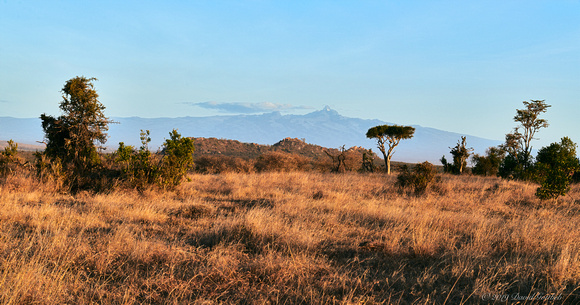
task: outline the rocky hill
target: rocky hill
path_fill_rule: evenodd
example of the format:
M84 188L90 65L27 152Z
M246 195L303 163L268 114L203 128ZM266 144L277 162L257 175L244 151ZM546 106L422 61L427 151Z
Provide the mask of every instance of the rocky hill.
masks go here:
M235 140L197 137L193 138L196 150L195 157L210 156L218 156L237 157L249 159L254 159L265 153L269 152L280 151L305 157L314 160L318 160L331 159L326 152L332 155L340 154L340 150L336 148L328 148L313 144L306 143L304 139L290 138L283 139L272 145L267 145L252 143L246 143ZM344 153L354 153L358 154L362 157L362 153L368 151L364 148L356 146L346 149ZM374 154L377 159L379 157Z

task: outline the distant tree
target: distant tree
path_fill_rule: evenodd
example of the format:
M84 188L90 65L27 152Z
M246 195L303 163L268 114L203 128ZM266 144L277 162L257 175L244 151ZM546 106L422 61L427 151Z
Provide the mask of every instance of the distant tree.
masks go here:
M453 155L454 166L459 174L462 174L464 170L467 166L467 160L471 154L474 148L466 148L466 136L461 136L461 142L458 141L457 145L451 149L450 153Z
M506 135L506 142L501 146L507 154L499 168L499 173L500 177L527 180L531 178L532 174L529 169L533 162L531 154L532 150L531 142L536 134L541 128L545 128L549 126L548 121L539 117L542 113L545 113L550 106L545 103L544 100L531 100L530 102L524 101L525 109L516 109L516 114L514 117L514 121L521 124L514 129L514 132Z
M520 139L523 152L524 169L527 169L531 163L531 153L532 147L531 142L534 138L534 134L542 128L545 128L549 126L547 120L538 118L540 114L545 113L550 106L546 104L544 100L531 100L530 102L524 101L525 109L516 109L517 113L514 117L514 121L520 123L523 130L523 133Z
M453 171L453 164L448 162L445 156L446 155L443 155L440 160L440 161L443 166L443 172L448 173L452 173Z
M576 155L576 150L577 146L569 137L563 137L560 143L553 143L546 147L541 148L538 152L534 166L534 179L542 185L536 190L536 196L541 199L545 199L556 198L565 195L569 190L574 173L580 169L580 163Z
M444 167L444 171L456 174L462 174L467 166L467 160L471 154L474 148L466 148L466 137L462 136L460 141L458 141L457 146L450 148L450 152L453 157L453 164L449 164L445 158L445 156L441 157L441 162Z
M522 135L516 127L514 131L515 132L506 134L505 138L505 142L498 147L506 154L501 162L498 169L498 175L503 178L512 179L524 179L525 173L523 165L525 163L524 159L524 155L522 152Z
M472 156L472 161L473 165L472 172L473 174L485 176L496 176L499 171L499 167L505 157L506 152L499 147L489 147L486 151L486 156L481 156L477 154Z
M97 151L97 145L106 143L108 124L112 122L104 114L105 107L99 102L97 93L92 83L96 78L76 77L67 81L61 91L63 99L59 107L65 113L57 118L44 114L40 115L44 132L46 148L44 154L51 159L62 162L65 170L69 172L69 177L74 185L79 178L87 175L100 162Z
M388 175L391 173L390 167L390 163L392 156L394 153L394 148L399 144L400 140L404 139L408 139L412 138L414 134L415 128L410 126L388 125L381 125L370 128L367 132L366 137L370 139L377 139L377 146L383 155ZM385 144L388 144L388 149L385 149Z

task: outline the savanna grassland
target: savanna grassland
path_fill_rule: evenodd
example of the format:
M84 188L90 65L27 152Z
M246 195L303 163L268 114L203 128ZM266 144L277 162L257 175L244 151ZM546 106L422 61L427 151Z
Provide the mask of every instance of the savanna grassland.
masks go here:
M53 185L20 175L10 175L0 183L0 303L5 304L241 304L359 304L580 304L580 200L580 186L574 185L567 196L551 201L540 201L534 195L537 185L494 178L444 175L438 185L417 196L395 187L396 177L379 174L292 172L265 172L210 175L194 174L174 191L112 189L106 193L81 192L71 195L55 192Z

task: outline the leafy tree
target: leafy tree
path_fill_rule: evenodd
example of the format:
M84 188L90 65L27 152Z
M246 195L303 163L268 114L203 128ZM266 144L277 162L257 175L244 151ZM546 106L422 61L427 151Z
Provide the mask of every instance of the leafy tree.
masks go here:
M533 162L531 154L532 150L531 142L536 134L541 128L545 128L549 126L546 120L539 117L542 113L545 113L550 106L545 103L544 100L531 100L530 102L524 101L525 109L516 109L516 114L514 117L514 121L521 124L514 129L514 132L506 135L506 142L501 147L505 150L507 154L499 168L499 175L505 178L509 178L527 180L531 178L532 174L529 169Z
M472 173L477 175L488 176L495 176L498 174L500 165L505 157L506 152L499 147L489 147L486 151L486 156L481 156L477 154L472 156L472 161L474 165L472 169Z
M453 173L458 174L462 174L464 170L467 166L467 160L471 154L474 148L466 148L466 137L462 135L460 143L459 140L455 147L451 148L450 152L453 157L453 165L449 166L448 164L446 167L446 161L444 157L441 160L444 165L444 168Z
M519 122L523 130L520 138L523 155L524 164L523 165L524 169L527 169L531 163L531 151L532 149L531 142L534 138L534 134L542 128L545 128L549 126L547 120L538 118L540 114L545 113L550 106L546 104L544 100L531 100L530 102L524 101L525 109L516 109L517 113L514 117L514 121Z
M542 185L536 190L536 196L541 199L545 199L556 198L565 195L569 190L573 174L580 169L580 163L576 155L576 150L577 146L569 137L563 137L560 143L553 143L539 150L534 167L534 179Z
M400 140L404 139L408 139L412 138L414 134L415 128L410 126L388 125L380 125L371 128L366 132L366 137L370 139L376 139L378 148L381 152L383 154L386 168L389 175L391 171L390 168L390 163L392 156L394 153L394 148L399 144ZM388 144L388 149L385 149L385 144Z
M525 163L524 156L522 152L522 136L517 127L513 133L506 134L505 139L505 143L499 146L500 148L506 155L501 162L498 171L498 175L503 178L512 179L525 179L527 175L526 176L525 171L523 165Z
M108 124L112 122L104 114L105 107L99 102L97 93L93 85L96 78L75 77L67 81L61 91L63 99L59 107L64 114L56 118L45 114L40 115L44 132L46 148L44 154L54 161L63 163L65 170L69 172L68 177L73 186L79 186L79 179L87 176L100 162L97 151L97 144L105 144L107 137Z

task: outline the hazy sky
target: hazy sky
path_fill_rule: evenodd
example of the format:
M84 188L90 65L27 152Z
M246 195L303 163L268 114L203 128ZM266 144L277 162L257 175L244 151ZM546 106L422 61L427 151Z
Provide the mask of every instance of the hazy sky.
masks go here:
M0 116L37 117L42 113L59 115L60 90L67 80L78 75L99 78L95 84L108 116L171 117L270 112L303 114L329 106L346 116L377 119L402 124L415 124L500 140L514 127L513 116L524 100L541 99L552 105L545 117L552 126L538 134L541 146L568 135L577 143L580 139L580 1L362 1L215 1L24 1L0 0Z

